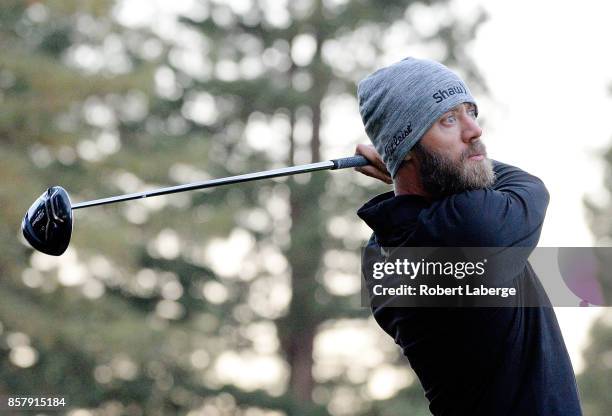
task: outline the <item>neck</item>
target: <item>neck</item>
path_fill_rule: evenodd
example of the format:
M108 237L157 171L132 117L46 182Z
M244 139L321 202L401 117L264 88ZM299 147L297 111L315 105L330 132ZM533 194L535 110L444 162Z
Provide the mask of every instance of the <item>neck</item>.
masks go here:
M413 195L426 196L426 194L417 187L416 186L412 186L412 184L402 184L395 181L394 182L394 193L396 196L405 195Z
M430 200L430 195L424 190L418 165L414 159L404 162L394 178L393 177L394 192L396 196L405 195L418 195Z

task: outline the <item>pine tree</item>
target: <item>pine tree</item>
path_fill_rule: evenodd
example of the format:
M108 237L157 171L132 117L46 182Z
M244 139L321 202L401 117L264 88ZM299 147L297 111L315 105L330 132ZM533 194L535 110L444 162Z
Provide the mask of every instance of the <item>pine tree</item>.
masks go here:
M607 415L612 405L612 400L608 394L612 380L612 313L608 308L604 308L603 313L594 323L589 332L590 343L583 353L585 368L578 378L582 405L585 416L594 416ZM587 197L584 201L589 217L590 227L599 245L607 246L612 235L611 217L612 205L600 205ZM605 304L609 305L612 298L612 283L607 272L610 268L612 259L605 255L608 249L599 249L594 251L601 266L600 283ZM602 154L605 162L604 183L608 194L612 194L612 148Z
M358 285L338 292L333 275L359 279L358 249L365 239L354 210L382 188L348 173L321 173L76 211L72 248L61 258L55 260L14 243L20 219L28 205L48 186L62 184L76 201L170 184L320 160L328 156L334 138L325 136L326 110L336 97L354 97L355 83L381 63L385 39L392 31L405 33L407 43L443 48L439 60L459 66L474 83L479 78L465 50L482 17L464 23L452 18L443 2L292 2L274 12L263 2L248 2L248 7L205 1L170 34L161 26L122 26L117 23L118 6L108 1L76 2L65 0L47 4L13 1L2 5L0 73L0 168L8 184L0 195L2 218L0 313L3 335L0 394L45 393L67 396L71 407L115 409L126 414L184 414L192 408L236 415L249 408L271 409L292 415L393 414L410 409L413 414L428 414L421 389L391 341L382 336L359 303ZM317 347L317 341L346 327L379 337L375 358L364 357L363 363L330 362ZM399 372L401 387L387 400L372 400L366 385L380 367ZM435 33L420 33L412 19L415 11L443 17ZM257 134L258 130L275 133L274 140ZM248 368L249 361L264 366Z

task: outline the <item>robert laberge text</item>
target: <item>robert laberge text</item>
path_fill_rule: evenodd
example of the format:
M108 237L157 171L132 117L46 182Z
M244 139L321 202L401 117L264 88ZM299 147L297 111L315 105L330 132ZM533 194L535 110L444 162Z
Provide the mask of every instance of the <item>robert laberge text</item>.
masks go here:
M487 287L483 285L473 287L469 285L450 288L437 285L431 287L422 283L418 289L418 295L423 296L498 296L503 298L516 295L516 288L499 288ZM413 296L417 295L416 287L404 284L397 287L388 287L378 284L373 287L373 294L379 296Z

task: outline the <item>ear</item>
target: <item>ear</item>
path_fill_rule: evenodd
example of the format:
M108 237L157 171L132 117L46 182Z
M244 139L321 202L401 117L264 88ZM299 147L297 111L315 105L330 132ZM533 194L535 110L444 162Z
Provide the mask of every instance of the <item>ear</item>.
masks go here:
M402 159L402 164L407 163L414 163L417 159L414 150L411 150L405 155L403 161Z
M398 173L400 169L408 167L410 165L414 165L417 161L417 159L414 153L414 151L410 150L404 157L399 166L398 171Z

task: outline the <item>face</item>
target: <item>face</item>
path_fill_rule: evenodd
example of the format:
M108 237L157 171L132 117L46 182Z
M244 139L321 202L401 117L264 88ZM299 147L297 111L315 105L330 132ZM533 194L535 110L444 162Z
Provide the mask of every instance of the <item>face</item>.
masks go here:
M419 162L421 178L425 191L433 197L440 197L468 190L489 187L494 183L495 178L491 161L487 157L486 149L480 138L482 131L477 122L477 109L473 104L463 103L446 113L436 121L414 148L414 153Z

